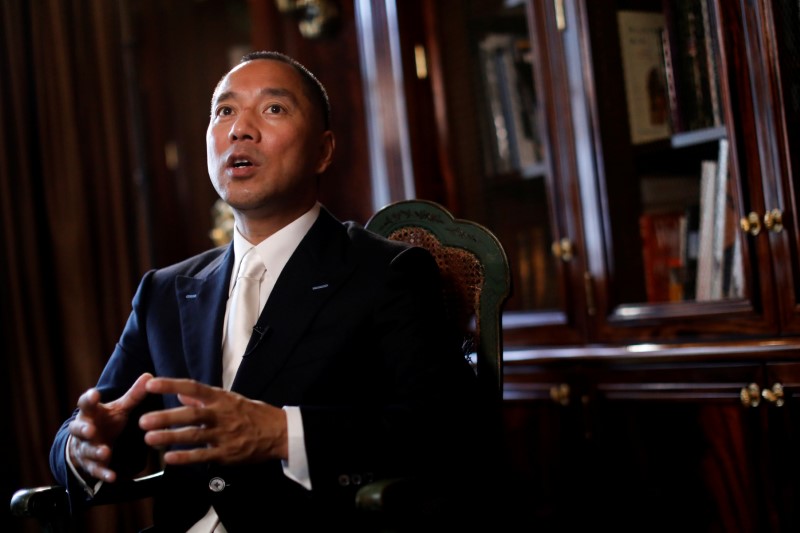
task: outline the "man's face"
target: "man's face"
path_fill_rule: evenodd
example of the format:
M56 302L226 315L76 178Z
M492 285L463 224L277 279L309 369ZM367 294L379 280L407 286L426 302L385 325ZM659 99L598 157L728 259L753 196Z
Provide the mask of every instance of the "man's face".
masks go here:
M276 60L257 59L237 66L219 84L213 98L211 116L206 136L208 169L212 183L221 198L245 216L288 214L298 216L313 205L317 192L317 175L328 167L333 151L332 133L323 129L320 112L305 93L300 75L292 66Z

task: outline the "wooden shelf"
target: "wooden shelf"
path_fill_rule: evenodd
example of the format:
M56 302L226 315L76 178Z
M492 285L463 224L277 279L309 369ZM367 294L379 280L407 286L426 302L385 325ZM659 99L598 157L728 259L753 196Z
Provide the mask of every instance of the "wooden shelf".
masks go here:
M716 127L678 133L671 136L671 144L673 148L681 148L716 141L727 137L727 129L725 125Z

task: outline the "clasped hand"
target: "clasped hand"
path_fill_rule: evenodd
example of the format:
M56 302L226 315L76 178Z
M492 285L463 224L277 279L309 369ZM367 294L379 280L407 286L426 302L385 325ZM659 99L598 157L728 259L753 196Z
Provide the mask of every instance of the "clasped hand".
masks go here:
M182 406L148 413L139 418L139 426L146 432L144 439L148 445L159 448L174 445L196 446L192 449L167 451L164 455L165 463L174 465L204 462L217 462L222 464L251 463L272 459L287 459L288 447L286 416L282 409L220 388L208 386L189 379L154 378L151 374L143 374L121 398L105 404L100 403L98 390L92 388L82 395L78 401L79 413L69 426L71 437L69 451L72 462L93 478L111 482L116 480L116 473L109 468L114 442L126 425L131 411L149 394L176 394Z

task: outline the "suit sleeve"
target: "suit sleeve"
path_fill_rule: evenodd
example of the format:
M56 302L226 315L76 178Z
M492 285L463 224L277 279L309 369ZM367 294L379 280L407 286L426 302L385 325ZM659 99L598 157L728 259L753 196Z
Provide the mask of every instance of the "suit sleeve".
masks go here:
M142 324L142 311L151 272L143 278L133 300L133 310L128 319L120 340L106 365L96 387L100 393L102 402L109 402L122 396L143 372L153 372ZM114 444L111 466L122 478L134 476L144 468L148 452L137 422L140 415L157 407L159 400L155 397L149 397L130 416L128 425ZM55 437L50 454L51 471L58 482L68 487L72 506L90 498L79 481L72 473L66 461L66 447L69 434L68 425L78 414L77 408L60 428Z
M421 248L408 248L390 262L381 287L377 289L367 338L372 352L380 361L377 380L381 391L365 398L356 406L301 406L312 485L315 490L333 490L337 487L358 485L376 479L401 475L447 475L462 468L465 458L460 452L473 427L469 419L477 400L476 378L460 349L460 339L445 318L438 268L431 255Z

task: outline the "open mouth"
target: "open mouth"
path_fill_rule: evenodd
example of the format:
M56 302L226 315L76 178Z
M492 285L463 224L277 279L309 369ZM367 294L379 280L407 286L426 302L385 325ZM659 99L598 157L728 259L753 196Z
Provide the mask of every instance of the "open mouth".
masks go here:
M240 168L253 166L252 162L246 159L237 159L233 161L232 166L234 168Z
M259 155L250 153L248 151L242 150L237 153L233 153L228 156L225 161L225 167L228 172L232 172L232 176L243 177L248 177L260 164Z

